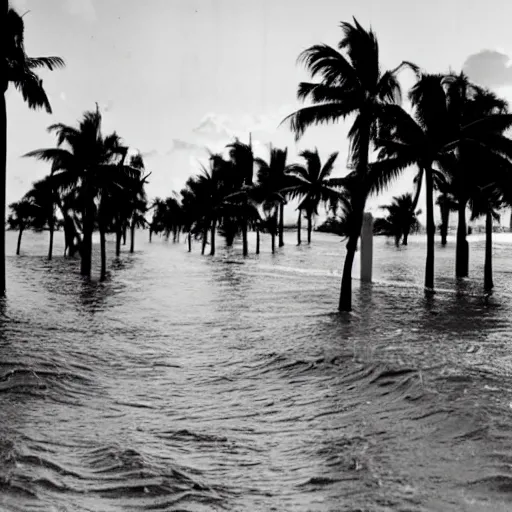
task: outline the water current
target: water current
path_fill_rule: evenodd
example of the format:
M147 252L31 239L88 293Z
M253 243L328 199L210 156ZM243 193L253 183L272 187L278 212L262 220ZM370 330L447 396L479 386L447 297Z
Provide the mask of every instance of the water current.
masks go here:
M425 249L423 237L412 237L409 246L398 249L382 237L375 240L374 284L365 285L354 279L354 313L336 315L344 246L336 236L314 233L312 246L295 247L293 233L287 233L285 247L272 256L268 239L262 238L263 254L242 259L240 247L220 249L216 257L201 256L198 243L189 254L184 243L175 244L156 238L149 244L144 233L138 233L138 250L115 261L109 241L109 279L103 283L80 279L78 261L63 259L61 234L57 235L55 259L46 261L46 234L26 234L20 257L13 256L17 233L8 233L8 296L0 309L0 512L238 511L399 512L512 511L512 234L495 235L494 255L496 291L489 297L482 294L484 241L476 235L470 238L470 278L457 282L454 277L454 241L436 249L436 295L425 299L422 289Z

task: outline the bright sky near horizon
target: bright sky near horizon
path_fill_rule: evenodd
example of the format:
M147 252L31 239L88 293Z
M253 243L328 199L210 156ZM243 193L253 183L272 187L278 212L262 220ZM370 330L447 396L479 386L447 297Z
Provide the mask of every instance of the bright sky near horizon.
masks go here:
M251 131L257 156L268 157L268 146L289 147L289 162L296 161L299 150L316 146L324 157L339 150L335 175L346 173L348 122L309 130L297 145L286 126L277 127L284 116L300 106L295 97L298 82L309 78L295 60L301 51L313 44L321 42L336 46L341 36L340 21L350 21L354 15L364 27L372 26L378 37L383 68L393 68L406 59L431 72L466 69L471 78L494 89L512 103L512 69L508 63L512 50L512 4L503 1L445 0L418 2L407 0L256 0L44 0L11 0L11 4L24 16L27 54L34 56L58 55L66 60L66 69L40 73L53 107L53 115L29 110L12 86L7 93L8 123L8 203L19 199L34 181L48 173L48 165L20 156L33 149L55 146L55 137L46 133L46 126L56 122L75 124L85 110L94 109L97 101L104 116L104 133L116 130L126 143L142 152L151 175L148 196L167 196L182 187L187 177L198 170L198 161L205 158L207 147L217 152L236 135L246 141ZM373 208L388 201L391 196L412 189L412 172L408 173L384 194L369 204ZM405 88L413 83L405 71L402 77ZM296 215L289 209L290 220Z

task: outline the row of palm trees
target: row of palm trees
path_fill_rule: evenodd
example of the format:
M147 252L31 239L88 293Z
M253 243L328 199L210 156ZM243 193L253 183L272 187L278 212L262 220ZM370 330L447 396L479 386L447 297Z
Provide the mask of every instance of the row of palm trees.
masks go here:
M81 262L81 275L91 276L92 246L93 231L98 230L100 239L101 265L100 277L103 281L106 276L106 233L116 233L116 256L120 255L121 239L126 240L126 231L131 231L130 252L134 251L135 228L145 224L145 216L148 208L145 187L148 175L144 175L144 163L140 154L129 154L129 149L115 132L104 137L101 127L102 117L97 105L96 110L86 112L76 128L60 123L49 126L48 131L55 134L57 139L56 147L31 151L25 155L51 164L50 174L43 179L34 183L32 188L17 202L10 205L11 213L7 224L19 230L17 254L20 246L23 229L49 229L49 242L48 259L52 258L54 229L58 224L62 224L65 240L65 255L74 256L78 251Z
M237 139L227 146L228 157L211 153L208 166L201 166L201 172L189 178L181 191L164 200L157 198L153 205L153 216L149 226L150 234L163 232L168 238L172 232L174 242L178 239L180 231L187 231L190 251L192 237L202 239L202 254L209 242L211 255L215 255L217 231L223 236L228 246L232 245L236 236L242 236L243 256L247 255L249 250L247 236L248 230L256 230L256 254L260 249L260 231L271 234L272 253L276 248L276 238L279 247L284 247L284 209L289 200L298 199L298 218L297 243L301 244L301 221L304 216L307 223L307 242L310 243L314 218L321 203L333 208L342 200L337 178L330 178L338 153L332 153L323 164L318 151L305 150L299 154L304 163L289 164L287 160L287 149L271 148L268 161L254 156L251 143L246 144Z
M409 62L403 62L395 69L383 72L379 60L379 46L373 30L365 30L354 18L353 23L341 23L343 36L336 49L326 45L316 45L304 51L299 58L316 82L299 84L298 97L312 103L284 119L299 138L312 125L334 122L352 116L353 122L349 132L351 171L343 180L344 194L348 202L348 238L339 305L340 311L350 311L352 304L351 281L352 267L368 195L380 192L412 165L418 168L417 195L424 181L426 200L427 253L425 271L425 287L428 292L434 290L434 189L449 193L457 204L458 220L456 251L456 277L466 277L468 273L469 249L467 241L466 209L469 204L478 205L478 211L485 215L491 229L493 211L503 203L510 204L512 144L506 133L512 124L512 115L508 114L506 102L490 91L470 82L464 74L428 74ZM407 67L415 73L416 82L408 94L412 112L400 107L401 92L396 73ZM485 285L492 288L492 270L490 256L485 264ZM487 232L490 239L492 229ZM370 157L375 153L374 162Z

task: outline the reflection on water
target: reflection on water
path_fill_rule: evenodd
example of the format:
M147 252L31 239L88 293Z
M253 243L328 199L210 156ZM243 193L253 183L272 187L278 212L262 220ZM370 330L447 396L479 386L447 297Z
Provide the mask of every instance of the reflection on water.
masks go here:
M423 238L412 238L408 247L397 249L385 240L376 238L374 284L354 283L355 312L343 315L335 314L344 249L338 238L315 233L313 246L295 247L295 233L288 233L287 245L271 256L269 241L262 237L262 255L241 259L241 248L219 249L216 258L201 257L198 242L190 255L184 245L139 239L140 250L114 258L114 243L108 245L111 278L102 284L95 273L90 283L79 276L79 261L58 257L47 262L45 235L26 235L22 257L8 257L9 295L0 308L0 510L11 511L269 510L290 511L504 511L512 508L512 434L512 363L510 342L512 303L512 276L509 266L512 238L497 234L494 260L496 291L490 296L483 296L483 240L472 240L470 279L454 279L454 245L436 252L436 294L425 297L422 291L425 248ZM14 252L15 234L9 232L10 254ZM57 237L56 254L63 250Z

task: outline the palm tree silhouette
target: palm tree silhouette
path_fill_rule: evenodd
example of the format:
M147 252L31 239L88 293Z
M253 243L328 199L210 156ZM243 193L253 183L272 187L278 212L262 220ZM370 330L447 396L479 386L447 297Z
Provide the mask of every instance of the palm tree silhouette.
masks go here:
M353 203L353 211L351 231L348 241L340 294L339 309L343 311L350 311L352 307L352 283L351 278L353 262L361 229L368 190L366 186L371 138L377 121L384 113L384 105L398 100L400 95L400 87L395 75L400 68L382 73L379 60L379 48L376 36L371 29L367 32L354 17L353 24L345 22L340 24L344 35L337 47L342 53L325 44L315 45L304 51L299 58L305 65L313 77L320 76L322 80L318 83L299 83L298 99L310 99L313 105L299 110L286 118L298 139L310 125L334 122L353 114L356 116L349 133L351 161L360 183L352 197Z
M266 228L270 233L272 237L272 252L275 253L275 237L277 232L279 239L279 247L284 246L283 234L284 228L284 206L286 203L286 190L287 186L291 185L291 181L289 172L293 170L295 166L286 164L287 154L287 149L270 148L269 163L259 157L255 160L257 167L257 180L258 184L254 192L257 202L261 204L264 212L267 217L265 224Z
M408 245L408 237L411 231L417 231L419 227L419 222L416 216L421 213L420 209L416 212L412 194L404 194L402 195L393 197L391 204L381 206L380 208L387 210L389 215L386 218L388 235L395 237L395 244L398 248L401 239L404 246Z
M338 201L340 195L340 191L336 189L342 182L336 178L330 178L338 152L332 153L323 166L317 148L315 151L305 150L298 155L306 161L306 166L295 164L289 167L288 174L294 178L294 183L285 189L291 198L300 198L299 211L305 211L307 220L307 239L309 245L311 243L312 221L313 217L318 215L318 208L321 203L325 204Z
M6 103L5 94L10 83L20 91L24 100L31 109L44 108L47 112L51 113L50 103L43 87L43 83L34 70L45 68L51 70L64 66L64 61L59 57L30 57L25 53L24 38L24 22L14 9L10 8L7 0L2 0L0 7L0 32L2 39L3 54L0 63L0 85L1 89L0 124L0 225L5 226L6 183L7 121ZM5 234L3 227L0 231L0 294L5 294Z
M39 215L38 208L28 198L24 197L20 201L11 203L9 207L12 213L8 216L7 223L10 229L16 229L19 231L17 244L16 255L20 254L22 235L26 229L33 227L34 223L34 219Z
M116 180L121 179L125 169L116 163L126 150L117 134L113 133L104 137L101 130L101 114L96 104L96 111L85 112L77 128L60 123L49 126L48 131L57 135L57 147L32 151L24 155L52 163L52 174L59 185L69 189L78 189L78 201L80 205L83 236L80 250L81 260L81 274L85 276L91 275L92 238L97 210L96 200L99 196L101 191L105 192L110 186L116 186Z

